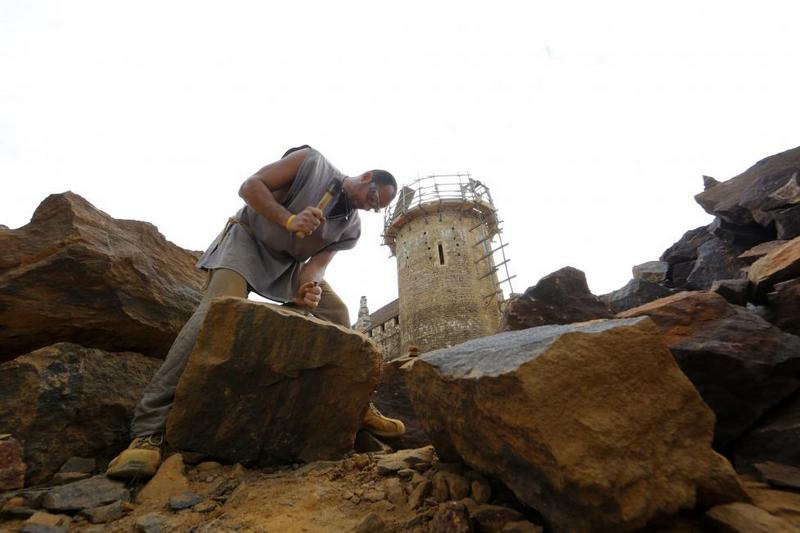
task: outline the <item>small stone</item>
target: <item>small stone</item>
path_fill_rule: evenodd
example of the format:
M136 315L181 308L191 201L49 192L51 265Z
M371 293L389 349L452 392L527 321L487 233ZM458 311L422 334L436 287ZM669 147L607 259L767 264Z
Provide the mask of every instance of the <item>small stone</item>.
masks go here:
M94 458L88 458L73 456L66 461L59 471L59 473L77 473L94 474L96 470L96 462Z
M402 469L397 471L397 474L400 479L404 481L409 481L416 473L417 472L412 469Z
M353 496L353 498L349 501L355 505L356 505L360 504L361 500L362 499L358 496Z
M192 508L193 511L201 513L207 513L212 511L217 508L217 504L212 500L209 500L199 503Z
M408 504L411 509L416 509L423 505L425 499L430 493L432 489L432 481L426 479L414 489L409 497Z
M27 519L23 526L42 526L61 529L63 531L67 530L72 520L69 516L52 514L40 511L35 513Z
M784 533L797 532L797 529L788 522L769 513L761 508L746 503L733 503L712 508L705 515L708 522L714 527L722 531L733 533Z
M363 499L370 502L378 502L386 499L386 493L382 490L373 488L369 488L371 489L366 490L363 495Z
M376 512L383 513L387 513L392 511L395 509L395 505L390 502L385 500L371 504L370 508Z
M352 456L352 461L355 468L361 470L365 468L370 465L370 459L368 455L364 454L356 454Z
M428 533L472 533L472 528L467 509L463 503L452 501L439 505L429 525Z
M0 492L8 491L22 488L24 484L25 465L23 462L23 449L19 441L7 434L3 434L0 438Z
M63 485L92 477L92 474L88 473L80 472L59 472L54 475L51 482L55 485Z
M400 480L396 478L389 478L384 485L384 487L388 501L395 505L401 506L407 503L406 495Z
M353 492L348 490L349 491L345 491L342 495L343 498L347 500L351 500L355 495Z
M361 496L364 494L364 489L362 488L358 488L354 490L355 494L355 495L360 497Z
M386 529L386 523L379 515L373 512L366 516L356 528L354 533L383 533Z
M137 496L137 502L150 502L166 506L172 496L180 494L189 490L189 484L188 480L185 476L185 466L181 454L174 454L167 458L161 465L155 475L142 489Z
M446 481L449 493L449 499L454 500L460 500L469 496L470 494L470 484L464 477L456 473L443 472L445 480Z
M121 501L117 501L108 505L81 511L80 515L88 519L93 524L98 524L110 522L117 520L125 514L125 510Z
M212 475L208 475L204 480L206 483L212 483L216 478L216 477Z
M129 492L122 483L110 480L103 475L99 475L91 478L52 488L44 496L42 500L43 507L52 511L78 511L103 506L118 500L128 500L130 496Z
M198 464L196 468L198 472L207 472L218 469L222 466L220 463L212 461L206 461Z
M473 520L478 531L501 531L504 526L508 523L524 520L524 516L519 512L513 509L507 507L495 505L481 505L470 515Z
M527 521L523 520L521 521L515 521L506 523L502 530L501 529L501 533L542 533L544 529L540 526Z
M25 503L24 497L19 496L15 496L8 499L5 503L3 507L4 509L18 507L23 507Z
M177 511L190 508L198 504L203 501L203 498L199 495L193 492L188 491L171 497L170 496L169 503L170 510Z
M135 522L135 525L137 533L159 533L166 532L166 520L162 515L155 513L151 513L138 517Z
M474 501L479 504L487 504L491 497L491 487L486 480L474 479L471 484L471 496Z
M377 463L377 470L380 475L388 475L403 469L412 468L418 471L424 471L428 469L434 457L434 451L432 446L428 446L422 448L407 450L401 450L392 454L385 455L380 458Z
M446 502L450 497L450 495L445 473L441 472L437 472L432 479L432 487L431 496L436 502L441 503Z
M428 478L418 472L414 471L414 474L411 479L410 483L413 488L415 488L421 483L427 480Z

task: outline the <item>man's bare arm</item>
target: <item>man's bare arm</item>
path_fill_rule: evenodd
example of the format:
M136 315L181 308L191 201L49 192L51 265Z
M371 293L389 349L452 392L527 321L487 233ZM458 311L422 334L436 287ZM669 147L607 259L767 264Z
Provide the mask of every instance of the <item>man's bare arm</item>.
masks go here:
M337 251L323 251L311 257L303 266L299 278L299 286L297 294L294 300L296 304L312 309L318 306L322 292L319 283L323 280L326 268Z
M265 218L285 227L290 231L300 231L311 233L324 219L321 211L311 206L296 214L290 212L280 204L296 176L299 169L308 154L309 150L305 149L297 151L282 159L264 167L247 179L239 189L239 195L248 205ZM296 216L287 227L287 223L293 215Z

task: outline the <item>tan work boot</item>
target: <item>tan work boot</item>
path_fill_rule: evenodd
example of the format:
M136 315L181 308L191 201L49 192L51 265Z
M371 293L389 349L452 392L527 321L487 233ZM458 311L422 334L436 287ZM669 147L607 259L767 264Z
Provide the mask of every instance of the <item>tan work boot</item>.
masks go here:
M152 477L156 472L161 462L162 447L164 443L163 434L153 434L134 439L126 450L121 453L110 462L106 474L106 476L125 479L142 479Z
M371 401L367 412L362 422L362 428L377 436L390 438L395 437L399 437L405 433L405 427L402 421L386 417L379 412Z

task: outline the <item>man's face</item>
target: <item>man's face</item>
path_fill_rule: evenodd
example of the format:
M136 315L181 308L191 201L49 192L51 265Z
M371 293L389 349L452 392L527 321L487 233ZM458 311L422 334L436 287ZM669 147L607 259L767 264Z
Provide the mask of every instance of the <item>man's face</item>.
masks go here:
M378 212L389 205L395 196L396 190L390 185L377 185L371 180L371 176L367 173L366 178L360 184L359 190L354 201L358 209L371 210Z

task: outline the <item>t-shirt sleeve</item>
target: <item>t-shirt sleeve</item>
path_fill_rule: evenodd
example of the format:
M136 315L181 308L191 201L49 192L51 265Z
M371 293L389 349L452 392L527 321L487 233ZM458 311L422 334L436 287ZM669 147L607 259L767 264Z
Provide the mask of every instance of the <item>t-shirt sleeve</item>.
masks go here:
M334 251L340 251L354 248L361 234L361 225L359 219L355 224L353 224L344 231L341 236L336 242L332 243L324 248L325 250Z

